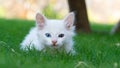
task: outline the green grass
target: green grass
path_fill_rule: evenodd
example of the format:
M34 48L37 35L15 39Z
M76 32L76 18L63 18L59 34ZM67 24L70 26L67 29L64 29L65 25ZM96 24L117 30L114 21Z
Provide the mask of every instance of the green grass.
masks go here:
M113 36L109 35L109 32L112 26L107 25L103 25L91 24L91 25L93 32L94 33L89 34L79 33L75 36L74 41L75 39L75 50L77 51L77 55L73 56L72 56L65 54L58 53L52 54L48 52L49 53L44 53L36 51L24 52L19 49L20 47L19 45L21 41L22 41L24 37L28 32L30 28L34 26L34 21L18 20L14 20L0 19L0 68L119 68L120 66L120 38L119 34L117 34Z

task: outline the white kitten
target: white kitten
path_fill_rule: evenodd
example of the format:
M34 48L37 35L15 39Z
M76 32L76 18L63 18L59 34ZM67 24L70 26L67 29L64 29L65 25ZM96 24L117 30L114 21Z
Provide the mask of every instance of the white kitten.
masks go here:
M60 51L62 49L66 49L64 50L68 53L72 53L73 54L76 52L73 49L73 39L72 39L75 34L74 29L75 31L75 26L73 26L74 22L74 13L72 12L70 13L62 20L51 20L46 18L46 17L39 13L36 14L36 27L32 28L29 33L25 38L21 44L21 49L26 50L28 50L28 46L31 50L34 46L35 49L40 51L42 50L46 50L46 48L54 49L58 49Z

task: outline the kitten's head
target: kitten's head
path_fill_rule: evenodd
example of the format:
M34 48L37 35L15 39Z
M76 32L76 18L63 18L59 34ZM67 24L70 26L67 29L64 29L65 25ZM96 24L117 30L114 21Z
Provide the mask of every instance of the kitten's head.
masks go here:
M74 13L72 12L70 13L62 20L53 20L47 19L44 15L37 13L36 16L36 25L38 29L38 36L41 43L47 46L53 47L57 48L60 47L65 44L68 43L69 39L70 41L74 35L74 31L75 27L73 26L74 22Z

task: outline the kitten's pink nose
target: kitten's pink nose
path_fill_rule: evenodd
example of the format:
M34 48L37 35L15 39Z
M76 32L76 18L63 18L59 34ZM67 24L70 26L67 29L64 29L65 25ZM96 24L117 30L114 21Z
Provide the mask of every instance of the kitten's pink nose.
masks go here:
M56 46L57 40L52 40L53 47L54 46Z

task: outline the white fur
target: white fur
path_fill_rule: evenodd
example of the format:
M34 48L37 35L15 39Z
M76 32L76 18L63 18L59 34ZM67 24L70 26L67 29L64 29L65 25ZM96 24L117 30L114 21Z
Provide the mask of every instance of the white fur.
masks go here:
M26 50L28 50L28 46L31 50L34 46L35 49L40 51L42 50L46 50L46 48L55 49L61 50L61 47L63 50L64 48L67 53L72 52L70 53L75 53L75 51L73 49L73 39L72 39L75 34L74 29L75 31L75 27L73 25L73 21L72 23L71 21L72 25L68 30L66 27L66 23L64 19L62 20L51 20L47 19L47 21L45 18L45 24L43 29L39 29L39 26L37 26L31 29L29 33L25 38L21 44L21 49ZM51 40L53 40L53 39L57 40L56 46L53 46ZM53 36L49 38L45 36L45 33L49 33ZM63 38L59 38L58 35L62 33L63 35L64 33L64 37ZM69 17L70 15L70 14L68 15ZM73 13L72 13L71 14L75 14Z

